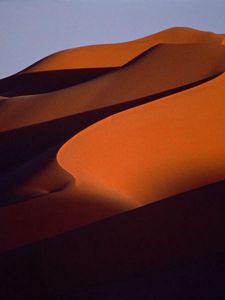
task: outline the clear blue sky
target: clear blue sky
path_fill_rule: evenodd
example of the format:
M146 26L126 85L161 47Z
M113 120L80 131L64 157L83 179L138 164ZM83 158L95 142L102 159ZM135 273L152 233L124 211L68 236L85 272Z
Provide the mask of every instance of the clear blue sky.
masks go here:
M130 40L148 35L166 28L174 26L186 26L204 30L225 33L225 0L0 0L0 78L10 75L24 68L38 60L52 53L60 50L89 44L108 43L124 41Z

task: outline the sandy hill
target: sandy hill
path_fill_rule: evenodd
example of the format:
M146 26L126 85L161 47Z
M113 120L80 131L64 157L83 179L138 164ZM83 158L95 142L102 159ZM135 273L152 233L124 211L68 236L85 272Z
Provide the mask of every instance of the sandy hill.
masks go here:
M224 239L225 177L225 48L224 35L201 31L189 28L172 28L134 41L116 44L90 46L66 50L49 56L18 73L0 81L0 228L0 278L2 283L0 290L5 299L72 299L128 299L149 299L149 294L155 299L164 299L165 295L180 299L184 291L177 286L195 292L198 285L198 293L204 297L223 287L220 283L221 276L225 275L225 243ZM205 288L207 281L212 281L211 287ZM164 290L160 287L168 282Z

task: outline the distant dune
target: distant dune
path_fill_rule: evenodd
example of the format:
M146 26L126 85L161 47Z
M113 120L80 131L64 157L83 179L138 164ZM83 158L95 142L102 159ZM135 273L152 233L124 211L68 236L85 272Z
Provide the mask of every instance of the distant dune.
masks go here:
M169 299L180 299L185 295L191 300L191 291L203 298L224 286L219 280L225 276L225 118L225 35L201 31L189 28L172 28L134 41L116 44L89 46L67 50L48 56L15 75L0 80L0 228L0 287L1 299Z

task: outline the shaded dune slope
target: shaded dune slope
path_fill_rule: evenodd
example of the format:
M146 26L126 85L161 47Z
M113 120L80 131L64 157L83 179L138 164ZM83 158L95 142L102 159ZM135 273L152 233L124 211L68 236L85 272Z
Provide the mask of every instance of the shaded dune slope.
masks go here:
M138 40L118 44L89 46L63 51L45 58L13 76L0 80L0 171L0 236L1 292L8 297L19 297L37 299L47 296L51 299L68 298L85 289L112 281L126 280L140 274L151 280L157 272L203 260L207 257L213 258L225 252L224 232L225 160L225 143L223 138L225 129L225 59L224 36L187 28L172 28Z
M86 68L86 69L59 70L55 70L31 73L26 73L18 74L9 78L3 79L0 82L0 91L1 95L8 97L24 95L35 94L39 94L61 89L90 80L117 68L96 68L90 69Z
M155 278L155 272L159 272L162 279L165 270L178 265L185 267L187 265L195 262L202 258L224 254L224 206L225 186L224 182L220 182L139 208L123 214L67 233L63 235L6 253L0 258L2 275L1 280L3 291L9 294L37 299L47 295L53 297L59 295L65 299L80 290L85 290L96 285L101 286L105 283L135 277L139 274L146 273L151 294L151 290L155 288L151 283ZM164 296L163 289L157 289L157 295L161 295L160 299ZM138 295L134 298L129 293L129 287L126 292L132 299L138 299ZM196 273L192 269L192 277L198 276L198 268ZM213 274L218 278L223 274ZM12 281L3 275L8 274ZM182 278L177 283L182 284ZM14 291L9 287L13 285ZM198 291L203 287L198 286ZM219 271L223 270L221 265ZM203 271L205 266L203 262Z

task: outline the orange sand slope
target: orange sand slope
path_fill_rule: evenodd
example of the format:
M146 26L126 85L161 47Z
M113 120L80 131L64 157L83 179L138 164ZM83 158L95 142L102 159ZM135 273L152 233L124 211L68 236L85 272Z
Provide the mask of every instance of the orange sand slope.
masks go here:
M66 293L75 293L92 285L134 276L137 272L141 274L169 268L179 264L225 252L224 231L225 162L225 50L224 35L200 31L188 28L172 28L138 40L118 44L89 46L62 51L45 58L13 76L0 80L0 163L1 167L0 182L0 263L3 267L0 276L5 283L1 290L11 297L33 297L57 296ZM34 283L30 277L30 269L41 280ZM143 249L136 248L139 243L144 245ZM21 268L25 279L21 281ZM26 283L30 288L21 287Z
M108 189L115 191L123 197L137 200L142 204L162 199L204 185L225 179L225 142L224 138L225 128L225 76L223 74L209 82L188 90L125 111L109 117L83 131L73 138L62 147L58 154L59 164L76 178L77 186L88 185L92 188L97 188L101 190L105 187L108 194Z

